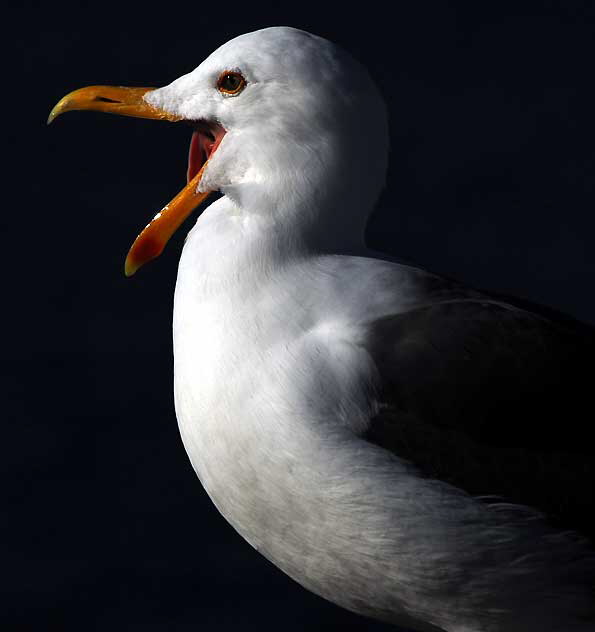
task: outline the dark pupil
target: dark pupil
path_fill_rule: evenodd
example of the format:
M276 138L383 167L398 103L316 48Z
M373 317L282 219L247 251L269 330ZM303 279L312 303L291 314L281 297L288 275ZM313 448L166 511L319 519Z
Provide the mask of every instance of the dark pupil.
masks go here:
M241 81L239 75L230 74L226 74L223 80L222 86L225 90L232 91L236 90L239 86Z

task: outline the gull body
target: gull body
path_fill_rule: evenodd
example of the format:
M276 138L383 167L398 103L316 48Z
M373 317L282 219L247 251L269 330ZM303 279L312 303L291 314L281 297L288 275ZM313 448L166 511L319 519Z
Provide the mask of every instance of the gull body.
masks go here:
M487 501L462 482L470 453L485 456L484 444L497 437L496 468L506 483L511 451L523 435L537 446L544 441L548 408L559 412L551 395L564 399L564 425L586 426L589 418L579 415L580 397L587 394L584 368L592 357L592 329L550 313L534 313L521 305L471 289L417 268L400 264L365 249L363 237L366 220L384 183L388 153L386 107L365 69L329 41L295 29L276 27L240 36L218 49L194 71L143 97L152 106L184 120L217 123L226 133L205 166L199 188L224 194L204 211L186 239L179 266L174 309L175 406L183 442L197 474L217 508L250 544L306 588L348 609L413 629L431 632L586 632L594 629L595 561L587 540L545 518L529 497L507 499ZM229 70L245 77L246 88L233 97L216 90L217 78ZM452 476L431 460L434 453L451 468ZM534 473L532 452L518 460ZM501 493L488 480L478 493ZM540 473L535 488L547 490L548 478ZM561 384L574 370L576 375L562 392Z
M421 475L412 463L362 438L383 404L378 396L379 368L369 347L372 323L437 302L475 301L515 308L417 269L378 258L363 247L363 228L386 175L387 125L383 103L365 70L330 43L301 31L279 27L241 36L216 51L195 71L147 97L149 102L184 117L216 119L228 132L207 167L201 187L220 189L224 196L205 210L186 240L179 267L174 313L175 401L182 439L198 476L220 512L257 549L305 587L349 609L421 630L476 631L501 630L588 630L582 618L592 611L589 554L582 541L549 529L526 507L486 504L445 482ZM212 78L226 68L240 69L249 86L239 97L221 99L211 91Z

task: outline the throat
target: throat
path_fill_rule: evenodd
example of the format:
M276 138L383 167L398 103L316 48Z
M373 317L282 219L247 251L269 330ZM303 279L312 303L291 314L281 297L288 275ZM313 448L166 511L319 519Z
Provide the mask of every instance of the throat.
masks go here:
M361 254L365 252L364 235L367 215L372 206L371 202L364 204L350 195L348 190L339 191L319 185L311 186L307 181L298 185L289 178L270 180L265 184L248 182L223 188L224 194L234 200L240 215L245 218L248 236L257 236L268 256L287 258L326 254Z
M241 208L229 197L224 195L209 206L199 217L195 225L187 235L178 270L178 290L187 287L189 292L196 292L196 288L201 288L202 296L223 293L230 295L260 285L282 268L303 257L305 253L300 250L299 241L291 241L288 236L280 232L271 220L261 215L247 212Z
M179 277L189 278L202 287L211 291L221 290L229 292L234 285L248 287L257 285L279 274L282 270L306 259L323 255L363 255L367 252L363 243L364 222L347 195L329 196L328 192L300 195L290 187L277 186L270 190L257 183L246 182L222 187L223 196L205 209L187 236L179 269ZM285 197L278 195L283 190Z

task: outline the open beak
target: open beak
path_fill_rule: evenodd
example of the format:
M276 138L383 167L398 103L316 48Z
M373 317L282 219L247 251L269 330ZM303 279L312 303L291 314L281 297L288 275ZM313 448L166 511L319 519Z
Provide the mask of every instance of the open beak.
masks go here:
M144 264L160 255L171 236L196 207L208 197L211 192L198 193L198 188L204 169L212 152L216 149L225 132L220 126L211 126L201 123L196 126L192 139L190 151L187 184L151 221L136 238L126 257L125 268L125 276L131 276ZM144 100L144 96L155 88L141 88L98 86L90 86L69 93L58 102L49 115L48 124L64 112L74 110L93 110L127 116L176 122L182 119L166 111L152 106Z

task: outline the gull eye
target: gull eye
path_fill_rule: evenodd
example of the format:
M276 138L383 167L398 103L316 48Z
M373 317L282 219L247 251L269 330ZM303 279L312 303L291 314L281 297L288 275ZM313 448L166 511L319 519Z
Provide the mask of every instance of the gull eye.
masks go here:
M243 90L247 82L239 72L225 71L220 76L217 82L217 87L220 92L231 95L237 95Z

